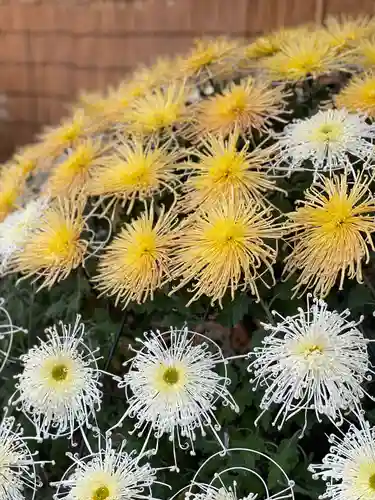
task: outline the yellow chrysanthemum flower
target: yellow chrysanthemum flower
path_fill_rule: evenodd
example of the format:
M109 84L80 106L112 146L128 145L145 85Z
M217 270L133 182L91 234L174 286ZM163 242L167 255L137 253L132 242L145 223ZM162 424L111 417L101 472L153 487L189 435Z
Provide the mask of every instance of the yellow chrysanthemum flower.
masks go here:
M17 164L20 169L24 174L26 176L34 171L39 165L43 165L43 161L42 152L39 144L33 144L23 148L15 153L13 158L14 163Z
M248 289L258 298L257 280L260 279L265 284L263 277L264 272L268 271L274 281L272 266L277 256L277 250L264 240L274 240L280 238L282 234L280 228L275 225L269 209L260 209L254 204L247 204L234 198L228 200L224 199L189 218L180 228L173 258L172 271L173 278L180 279L180 283L173 289L171 293L189 284L194 295L187 305L205 295L211 298L212 303L218 301L221 306L224 295L228 292L233 300L237 289L244 290Z
M102 146L100 142L87 139L78 144L63 161L54 166L44 187L46 194L53 197L58 196L68 196L73 193L86 188L86 184L89 178L89 173L102 150Z
M370 190L370 182L366 177L356 179L353 185L349 185L346 175L342 175L331 178L323 178L307 192L303 205L294 212L288 214L290 221L285 229L294 233L290 239L294 246L292 253L287 257L285 271L289 276L296 272L300 272L295 290L297 294L300 289L313 288L316 295L320 297L325 297L337 282L341 290L346 277L362 282L362 264L369 261L369 249L375 250L371 235L375 230L375 199Z
M116 306L119 302L124 309L131 301L141 303L153 298L155 291L161 287L164 281L169 279L170 275L169 267L170 263L170 255L174 245L176 217L171 212L165 213L163 208L157 217L152 205L150 209L146 209L139 218L124 226L119 235L112 241L99 261L97 276L93 279L102 293L111 296L116 296Z
M0 171L0 222L3 221L8 214L17 208L17 204L20 197L25 192L27 174L22 166L20 166L16 163L12 164L4 164Z
M188 90L186 85L182 82L177 81L170 84L166 87L162 88L157 88L132 102L127 110L125 119L128 123L128 129L134 133L138 133L144 135L154 135L159 136L170 133L174 127L180 126L184 123L186 110L186 104L188 96Z
M78 101L73 106L73 111L76 112L79 110L83 110L84 114L89 118L92 119L105 112L107 103L107 100L105 95L101 93L87 92L82 92L79 96Z
M370 70L375 67L375 36L370 37L359 40L357 44L356 43L356 48L353 55L353 60L359 65L366 70Z
M311 76L315 77L329 72L335 69L340 69L344 67L344 53L338 58L337 50L330 45L325 36L319 36L318 33L311 33L306 37L294 39L282 45L279 52L270 57L259 60L259 67L265 71L269 78L275 81L297 81L306 78L306 76Z
M84 136L86 132L87 118L81 108L74 113L72 117L63 120L59 126L55 127L49 127L41 136L42 143L39 146L41 151L44 156L56 156L64 152L68 148L74 146Z
M245 59L257 59L271 56L279 52L284 44L301 38L309 36L309 29L306 25L301 27L291 28L283 28L279 30L257 38L244 48Z
M176 163L184 153L169 142L162 145L156 142L139 138L133 138L119 144L111 154L101 158L97 166L91 172L87 188L87 194L94 196L99 196L105 198L112 198L112 202L122 201L124 206L129 201L129 213L136 199L144 200L165 189L174 192L174 187L179 181Z
M249 133L253 131L266 132L271 124L271 120L278 119L285 109L285 99L287 95L283 87L279 86L271 88L266 84L250 77L237 84L232 83L222 94L216 95L192 106L190 135L198 139L209 134L227 135L237 129L241 133Z
M336 96L335 103L337 108L344 108L351 112L361 112L375 118L375 72L369 72L365 74L354 76L350 81L347 86L342 89L340 93Z
M194 46L186 56L180 57L177 61L177 67L180 74L185 78L197 77L199 80L213 78L233 72L234 61L239 57L239 45L238 41L223 37L212 39L201 39L195 40Z
M65 199L58 198L43 214L38 228L34 231L22 252L16 258L13 270L24 274L24 278L34 277L34 281L43 280L38 290L45 287L51 288L55 283L65 279L73 269L77 268L83 261L89 243L81 238L81 234L86 228L86 221L83 215L84 199L74 197Z
M328 37L327 39L330 45L341 49L343 48L352 46L353 44L370 35L374 30L374 24L368 16L359 16L356 18L348 16L343 16L339 18L331 16L329 16L325 22L326 30Z
M258 148L249 152L249 144L245 143L240 149L237 148L239 141L239 135L236 130L227 137L210 135L202 141L203 151L199 150L193 153L199 161L187 163L187 172L191 174L184 185L186 195L181 201L182 210L188 211L199 208L209 207L220 198L229 199L233 196L238 200L242 200L247 204L266 205L265 193L275 189L275 183L267 172L267 165L273 150L269 148Z
M141 66L134 71L128 86L132 92L133 97L139 97L153 89L161 86L176 78L176 62L172 59L165 57L159 57L153 65L149 67L147 66Z

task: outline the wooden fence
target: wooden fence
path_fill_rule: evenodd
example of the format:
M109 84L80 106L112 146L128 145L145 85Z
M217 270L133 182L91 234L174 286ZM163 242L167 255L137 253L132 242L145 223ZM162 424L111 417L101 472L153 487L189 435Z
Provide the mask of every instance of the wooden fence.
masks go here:
M375 0L101 0L43 0L39 1L15 0L0 0L0 156L4 158L11 153L15 146L30 141L43 124L56 122L64 112L64 106L81 90L100 89L119 81L128 70L141 62L147 63L152 61L156 55L177 53L186 50L197 36L223 34L250 38L260 33L285 25L293 25L309 21L322 22L327 15L342 13L355 14L362 13L375 14Z

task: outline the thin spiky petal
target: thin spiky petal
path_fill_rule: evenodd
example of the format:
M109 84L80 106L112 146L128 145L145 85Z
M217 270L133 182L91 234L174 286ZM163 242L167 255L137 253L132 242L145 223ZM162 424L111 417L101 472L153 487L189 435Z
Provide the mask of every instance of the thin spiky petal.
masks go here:
M175 243L176 233L175 228L177 221L174 211L165 212L163 207L156 216L153 205L148 209L146 205L145 210L139 218L125 225L118 236L107 247L99 262L97 274L93 279L101 293L116 297L115 304L120 303L124 309L132 301L142 303L149 299L153 299L155 291L161 288L164 281L170 279L170 255Z
M257 281L260 280L265 283L262 276L267 270L273 281L273 272L272 267L278 251L264 240L277 240L282 234L280 227L276 226L269 209L260 209L255 205L247 205L242 201L230 199L221 201L212 207L208 207L190 218L180 228L173 258L172 276L180 281L173 289L171 293L187 285L191 285L191 290L194 294L188 305L203 295L207 295L214 302L218 301L220 306L226 292L233 299L237 290L248 290L259 299Z
M354 279L361 283L363 279L362 270L363 264L369 261L370 256L369 251L375 249L372 238L372 234L375 230L375 199L370 189L370 179L362 175L356 179L353 184L348 183L348 177L344 174L340 176L335 176L331 179L320 177L317 183L308 190L302 205L293 212L288 214L289 221L286 225L286 231L293 233L288 240L294 245L292 251L286 259L285 273L289 276L298 271L297 284L295 288L295 293L305 289L312 288L317 296L325 297L336 283L342 289L345 278Z
M209 134L227 135L237 130L242 134L250 134L255 132L266 133L271 126L273 120L278 120L285 109L285 100L287 93L282 86L272 88L266 83L248 77L237 84L232 82L221 94L215 95L191 107L191 124L187 134L197 140Z
M46 287L50 288L57 282L63 280L76 268L82 263L89 243L81 237L82 233L86 228L86 220L83 214L85 200L81 197L73 197L71 198L57 198L43 214L37 227L19 255L15 259L12 271L20 272L24 275L22 279L31 278L35 281L41 281L39 289Z

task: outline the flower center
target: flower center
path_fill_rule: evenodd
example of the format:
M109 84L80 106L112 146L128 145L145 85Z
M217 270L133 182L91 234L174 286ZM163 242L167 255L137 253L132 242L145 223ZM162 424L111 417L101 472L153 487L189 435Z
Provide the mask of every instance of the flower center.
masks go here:
M68 373L68 369L66 365L64 364L57 364L52 368L51 375L54 380L58 382L62 382L62 381L66 380Z
M174 385L178 382L180 378L179 371L174 367L168 367L164 372L162 377L164 382L169 385Z
M104 500L108 498L110 494L109 490L107 486L101 486L95 490L92 496L92 500Z
M374 491L375 491L375 473L373 474L369 477L369 488Z
M305 349L304 354L305 359L309 358L310 356L315 354L319 355L323 354L323 349L318 345L314 344Z

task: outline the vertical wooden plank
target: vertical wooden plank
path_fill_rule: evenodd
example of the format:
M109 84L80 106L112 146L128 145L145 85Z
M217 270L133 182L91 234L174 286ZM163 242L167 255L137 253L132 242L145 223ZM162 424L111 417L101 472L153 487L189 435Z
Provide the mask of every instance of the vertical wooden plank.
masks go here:
M374 0L326 0L326 15L338 15L342 14L353 15L362 15L360 14L375 15L375 4Z

